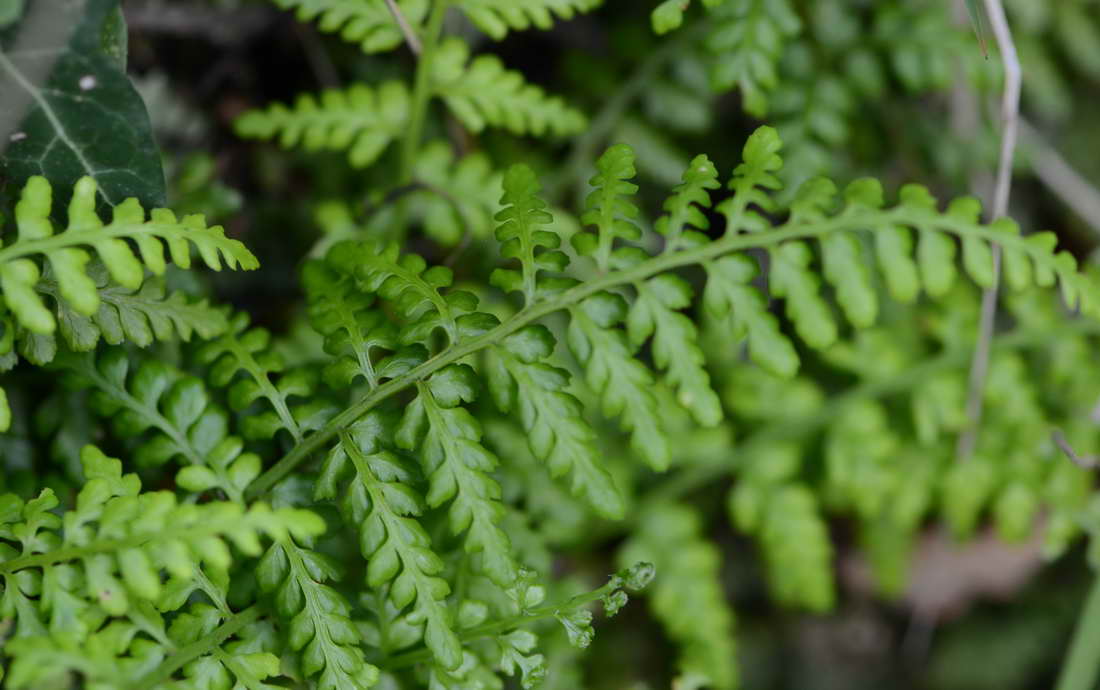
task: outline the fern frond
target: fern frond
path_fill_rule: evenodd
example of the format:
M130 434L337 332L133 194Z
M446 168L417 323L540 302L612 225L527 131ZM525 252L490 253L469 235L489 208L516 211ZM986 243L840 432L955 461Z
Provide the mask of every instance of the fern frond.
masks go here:
M306 431L320 427L336 410L321 398L291 406L290 398L312 396L316 378L307 369L285 373L285 364L280 356L269 348L271 334L264 328L249 328L249 318L243 311L230 318L230 332L202 346L197 353L198 362L210 366L209 377L212 384L220 388L228 388L228 401L231 408L240 412L260 398L266 399L272 409L262 413L248 415L243 421L242 430L246 438L272 438L280 430L285 430L298 442Z
M770 224L756 209L768 212L775 211L777 204L770 193L782 189L782 183L775 174L783 168L783 160L779 154L783 144L777 131L769 127L760 127L750 135L742 149L742 162L735 167L728 188L734 192L734 196L717 205L716 209L726 217L726 232L746 231L757 232L768 229Z
M256 568L256 577L262 591L274 596L275 607L280 616L290 621L287 644L299 654L302 671L308 676L318 676L318 687L327 690L365 690L377 682L379 669L367 662L359 645L360 638L350 617L350 605L340 593L325 583L339 578L335 565L323 555L300 546L290 536L277 541L264 554Z
M767 114L769 103L768 93L778 85L777 65L787 42L801 31L801 21L788 0L726 0L714 7L712 17L715 26L706 39L706 47L715 55L711 70L712 87L716 90L727 90L735 86L739 89L745 111L754 117L761 118Z
M105 225L95 210L97 184L88 176L76 182L68 211L68 226L55 236L52 220L52 187L44 177L34 176L25 185L14 213L19 236L0 249L0 293L18 323L36 335L52 334L57 326L56 320L36 290L42 279L41 267L32 257L40 257L49 262L57 292L76 313L89 317L97 313L101 302L96 282L88 273L86 266L91 257L85 247L94 249L113 280L125 289L136 290L143 284L146 269L160 276L166 269L163 244L167 244L172 261L183 269L191 266L190 248L193 244L206 265L219 271L223 261L228 267L249 270L258 267L258 260L238 241L226 238L220 227L206 227L202 216L188 216L180 221L167 209L153 209L148 220L137 199L130 199L115 207L111 221ZM127 240L136 243L139 258Z
M257 454L245 452L242 439L229 435L227 415L214 402L201 380L157 361L145 361L131 373L130 360L124 350L113 349L103 352L97 359L90 354L65 356L60 363L72 372L66 379L67 385L81 388L90 387L96 389L90 399L91 407L100 415L110 420L113 432L121 439L147 435L135 448L133 458L139 467L159 466L175 458L181 458L185 466L176 474L177 485L193 493L220 488L232 501L241 502L243 491L260 472L261 462Z
M204 299L193 299L179 291L168 293L162 280L146 280L137 291L109 283L106 271L94 264L87 271L96 283L100 301L99 309L89 317L77 312L63 299L48 270L37 290L55 299L57 305L55 314L61 335L70 348L76 351L91 351L101 339L111 346L129 342L143 348L157 341L167 341L177 338L188 343L193 336L206 340L222 334L229 325L222 310L211 305Z
M597 161L598 174L591 178L590 183L594 188L586 198L584 212L581 218L583 224L597 226L596 234L585 232L574 235L571 241L578 253L585 256L594 255L598 269L604 271L609 270L615 239L638 240L643 234L635 221L641 211L628 199L638 190L638 186L629 181L636 175L633 150L625 144L618 144L608 149Z
M600 397L604 414L610 417L620 417L622 429L631 432L631 447L657 471L667 469L670 459L669 440L664 432L657 400L651 391L655 383L652 372L634 356L625 334L618 326L627 318L627 305L621 296L601 292L572 309L568 335L570 349L585 369L585 380Z
M576 133L584 128L587 121L581 112L565 104L560 98L546 95L540 87L526 83L521 73L506 69L496 56L482 54L470 60L468 47L462 39L452 38L444 41L438 48L432 58L432 76L434 92L444 99L451 111L472 131L480 132L487 126L500 127L519 135L527 134L565 136Z
M377 350L393 351L397 346L397 329L375 305L373 295L358 291L352 278L340 275L321 261L310 261L302 270L302 280L309 302L310 320L316 330L325 337L324 349L337 360L326 366L324 374L326 382L335 387L345 387L361 376L372 387L376 386L381 375L394 376L393 372L376 371L375 356Z
M144 635L138 626L124 621L113 621L101 629L85 637L63 633L51 635L41 634L26 635L7 640L5 644L5 653L11 657L8 675L4 678L5 686L16 690L66 686L71 684L77 675L88 688L110 687L135 682L139 679L144 668L156 665L164 655L162 647Z
M250 690L274 690L283 686L265 681L282 676L281 663L270 635L266 635L259 625L254 624L251 629L247 628L238 633L240 638L226 643L182 666L180 670L183 677L173 682L171 688L182 690L202 690L218 688L238 688ZM206 604L196 604L173 619L168 632L173 644L179 649L199 642L215 633L223 619L223 611Z
M365 167L378 159L389 145L404 132L410 113L409 93L401 82L387 82L376 88L361 84L354 85L345 90L329 89L317 95L301 94L292 107L277 103L264 110L250 110L235 121L235 130L240 137L266 140L277 139L283 148L303 147L307 151L333 150L347 151L351 164L357 168Z
M397 392L426 381L431 375L478 351L493 347L533 322L560 310L570 312L569 344L609 415L622 415L624 428L631 432L633 447L657 469L669 462L668 442L653 392L653 375L635 355L619 325L629 312L626 297L609 293L688 266L702 266L715 284L707 286L705 304L717 316L734 315L736 325L748 334L753 355L780 373L791 374L799 361L751 282L757 268L749 250L768 250L776 261L769 290L783 298L797 335L812 347L823 347L833 342L840 327L814 266L816 244L829 245L827 278L844 297L841 305L855 326L865 324L875 314L866 291L869 266L849 265L863 253L858 244L831 242L834 236L868 237L893 244L890 251L874 251L877 272L914 274L912 270L896 269L896 263L916 265L920 286L933 297L942 295L954 282L956 270L949 260L961 243L965 270L980 284L988 284L991 274L989 245L997 243L1004 253L1006 283L1012 288L1060 286L1065 301L1093 318L1100 315L1096 277L1076 272L1076 260L1067 252L1055 252L1053 234L1039 233L1024 238L1009 220L982 226L973 201L956 201L944 213L924 187L903 186L898 204L884 208L880 184L871 180L858 180L847 187L842 202L832 198L832 185L811 181L784 219L777 200L780 141L774 129L762 127L749 138L731 183L735 196L717 206L728 221L723 236L705 242L701 233L691 243L650 258L639 246L613 249L608 272L538 302L498 325L493 317L482 318L477 334L437 351L432 357L382 385L340 415L340 422L348 424ZM331 424L304 440L250 489L257 496L338 432ZM412 317L438 322L439 296L420 288ZM904 244L898 238L917 232L921 238L913 256L901 253ZM628 185L618 164L608 179L613 186ZM348 271L355 269L351 251L338 253L349 262ZM609 204L629 204L628 200L612 194ZM700 381L697 367L686 380ZM675 338L683 345L683 331ZM629 160L621 151L615 158Z
M298 21L313 21L322 32L338 33L343 40L358 44L365 53L383 52L397 47L405 40L384 0L272 0L282 9L293 10ZM414 26L422 24L427 14L430 0L399 0L398 5L408 21Z
M544 326L530 326L504 339L500 345L491 349L487 374L490 391L498 407L505 413L517 411L525 433L530 450L538 459L546 462L551 474L556 477L572 472L572 489L574 494L585 498L599 514L611 519L621 519L625 511L624 499L606 469L602 466L595 442L595 433L584 417L582 404L568 392L570 375L568 371L548 363L555 346L555 338Z
M467 533L465 544L468 553L480 553L483 571L500 587L508 587L517 577L517 568L508 538L499 525L505 513L499 484L490 474L498 464L497 458L481 444L481 425L461 404L473 402L476 397L477 378L472 369L463 365L452 365L435 374L426 382L418 385L418 397L407 405L396 436L397 444L408 451L418 450L429 485L426 501L433 509L450 501L449 518L453 534Z
M747 342L748 352L753 361L773 374L786 377L793 376L799 368L800 359L790 339L781 331L778 319L769 311L767 298L761 290L753 285L760 273L758 264L746 255L731 255L706 263L707 281L703 299L708 315L720 322L729 321L731 334L736 339Z
M457 5L477 27L496 40L502 40L510 30L522 31L532 27L544 30L551 29L555 16L565 20L572 18L575 14L589 11L599 6L603 0L458 0Z
M154 601L164 592L161 569L178 579L191 578L203 563L224 571L232 560L229 542L247 556L261 553L260 535L279 540L289 533L306 536L323 532L324 523L308 511L289 509L274 511L259 503L246 510L236 503L178 504L174 495L166 491L141 493L141 483L135 474L122 475L120 461L105 457L99 450L89 445L81 452L86 482L77 498L76 508L58 517L49 511L59 503L51 490L45 489L36 500L25 502L11 494L0 497L3 504L0 539L21 544L21 550L4 543L0 572L4 576L6 590L24 581L9 579L17 573L42 569L48 574L55 565L74 564L82 571L86 597L109 615L124 616L136 600Z
M627 319L627 329L631 343L636 349L652 337L652 350L654 362L658 369L667 371L668 382L677 389L679 402L690 411L701 425L714 426L720 423L722 418L721 404L710 383L710 377L705 368L704 356L698 345L698 331L693 321L679 310L689 307L692 303L692 288L686 281L675 275L665 274L636 285L638 297L631 307Z
M317 498L334 499L343 494L339 501L341 512L359 530L361 550L368 563L366 581L368 587L379 588L389 584L389 599L399 611L411 605L415 618L424 623L423 640L437 662L445 668L454 669L462 662L461 646L455 634L452 615L445 601L451 589L442 577L443 561L431 550L431 541L417 519L424 509L423 498L410 486L412 475L393 451L387 449L383 436L392 433L392 422L379 413L372 413L345 434L327 457L315 490ZM355 477L344 493L339 487L349 474Z
M453 283L453 271L441 265L429 268L421 257L411 254L401 255L397 245L380 247L367 243L342 243L329 252L329 264L346 275L354 276L362 290L378 295L392 304L403 320L398 339L401 344L423 344L430 352L432 336L437 329L446 332L450 344L454 345L461 340L478 336L497 324L498 320L491 315L476 311L478 300L474 294L462 290L440 291Z
M467 624L460 635L465 642L491 636L496 637L498 644L509 644L508 633L540 620L554 618L562 625L571 645L582 649L588 647L594 638L593 617L590 607L595 602L602 603L606 614L613 617L628 601L628 592L638 592L649 586L655 575L654 565L647 562L637 562L611 576L606 584L598 588L549 605L542 605L545 597L544 587L529 584L522 577L512 592L507 612L497 620L486 619L486 611L482 606L467 607L466 612ZM385 665L388 670L400 669L430 660L430 650L419 649L396 656ZM461 680L462 673L482 666L477 656L466 650L456 675L449 673L442 674L451 683ZM486 680L492 685L498 684L500 680L488 672ZM530 665L536 667L533 659L521 665L517 659L513 661L516 666ZM527 645L525 641L519 651L525 654ZM439 672L438 665L433 672Z
M160 361L146 361L131 371L131 360L123 349L108 349L97 358L90 354L70 355L62 358L59 363L72 372L66 378L66 383L73 388L95 388L90 401L96 412L111 421L113 431L119 438L133 438L153 429L156 433L140 444L135 451L134 460L140 467L158 466L178 456L188 463L201 466L212 449L228 435L228 421L224 413L214 405L200 379L183 373Z
M534 302L538 292L550 293L571 287L577 281L564 278L539 278L539 270L562 272L570 261L563 252L557 250L560 245L560 238L555 232L537 229L552 222L554 217L547 211L547 205L538 195L541 189L533 171L525 165L516 165L509 169L503 179L504 193L500 203L505 207L494 217L500 224L496 231L496 238L501 244L501 256L519 260L522 270L495 269L489 282L507 292L522 292L528 305Z
M706 241L706 237L700 233L689 229L693 227L699 230L707 230L710 222L702 211L711 207L710 190L721 188L716 168L706 155L699 155L692 160L684 172L680 184L674 187L671 195L662 206L667 213L656 222L655 229L666 238L666 251L674 251L683 242L691 245Z
M686 685L704 685L721 690L731 690L737 686L737 675L733 613L727 602L720 575L721 557L715 545L701 536L701 519L696 511L670 503L649 507L633 537L621 549L618 557L621 564L640 558L654 564L659 575L649 589L650 607L679 649L680 682Z
M832 566L833 551L826 524L814 493L796 482L803 450L794 444L777 442L758 447L746 458L745 468L740 474L738 484L729 496L728 506L732 522L741 530L759 538L775 599L788 605L804 607L812 611L823 612L831 609L835 600L835 587Z

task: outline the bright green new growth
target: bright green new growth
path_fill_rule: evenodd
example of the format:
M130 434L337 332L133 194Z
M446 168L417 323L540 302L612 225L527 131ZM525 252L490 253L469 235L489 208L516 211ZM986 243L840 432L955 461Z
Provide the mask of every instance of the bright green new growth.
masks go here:
M97 185L90 177L83 178L76 184L68 210L68 225L56 236L50 217L52 210L52 188L45 178L36 175L27 182L15 211L16 238L0 249L0 284L6 304L20 325L37 334L50 334L56 329L56 321L34 289L42 278L41 268L30 257L40 256L48 261L60 295L77 313L89 317L96 313L100 302L96 284L87 274L85 267L91 257L83 247L93 248L113 280L126 289L137 290L144 281L145 269L160 276L165 270L164 245L168 247L172 261L184 269L191 266L190 246L194 245L206 266L219 271L223 261L231 268L250 270L258 267L258 261L240 242L225 238L221 227L207 228L201 216L188 216L179 222L169 210L155 209L147 220L144 211L135 199L130 199L114 208L111 221L105 225L95 210ZM140 258L126 240L134 241Z
M29 179L15 208L15 237L0 247L0 371L14 366L16 347L25 359L39 365L52 361L58 348L53 334L59 329L71 348L84 351L94 348L100 337L113 345L129 340L143 346L155 339L164 340L177 333L185 341L195 332L206 338L224 330L226 320L203 302L193 303L179 292L166 296L162 283L146 282L146 270L158 276L166 272L165 244L172 262L184 269L190 268L192 245L207 266L218 271L223 265L248 270L258 268L258 261L239 241L226 238L221 227L207 227L202 216L192 215L179 220L167 209L154 209L148 217L136 199L129 199L113 208L111 221L105 224L96 211L97 185L89 176L76 183L67 212L67 226L55 235L51 185L44 177L36 176ZM0 397L0 431L7 430L11 420L6 397Z

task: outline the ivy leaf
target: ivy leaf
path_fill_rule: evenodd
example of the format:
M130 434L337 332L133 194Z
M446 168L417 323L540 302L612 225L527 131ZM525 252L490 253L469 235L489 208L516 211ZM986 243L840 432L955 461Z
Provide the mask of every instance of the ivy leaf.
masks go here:
M44 175L60 189L69 189L83 175L96 179L101 199L112 206L134 196L147 206L165 205L165 178L144 103L124 72L125 32L117 0L84 0L66 3L31 3L21 21L0 35L0 93L5 94L0 109L0 174L20 184L32 175Z

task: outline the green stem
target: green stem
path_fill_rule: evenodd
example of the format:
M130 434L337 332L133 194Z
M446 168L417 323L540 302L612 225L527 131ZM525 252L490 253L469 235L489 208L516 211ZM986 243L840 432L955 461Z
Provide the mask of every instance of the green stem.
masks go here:
M436 0L429 17L417 66L409 122L402 144L402 164L399 184L408 184L412 182L413 170L420 143L422 138L428 105L431 98L431 79L433 57L442 31L443 23L450 0Z
M210 244L227 256L239 256L242 251L256 261L252 255L238 245L232 244L235 240L208 234L209 229L200 230L188 228L178 224L169 224L150 221L143 223L114 223L89 231L76 232L66 231L46 237L31 239L17 240L12 244L0 249L0 264L22 257L47 253L78 246L90 246L107 239L131 239L153 237L162 240ZM241 266L246 270L257 267L258 263L254 266Z
M866 231L871 228L899 226L929 228L933 227L960 237L979 238L1025 254L1038 264L1052 270L1060 270L1055 258L1021 237L974 225L950 216L930 217L928 213L905 207L843 216L814 223L801 223L764 233L739 234L731 227L721 239L687 250L664 253L629 269L602 275L549 298L526 307L509 320L479 336L457 343L407 372L377 387L332 419L321 429L301 441L290 452L253 482L246 493L246 498L253 499L261 495L337 434L386 399L447 366L498 342L527 325L552 313L568 308L599 292L639 281L677 268L704 263L729 253L777 245L790 240L813 238L840 231Z
M162 685L169 680L173 673L191 661L220 646L223 642L260 617L261 611L258 606L253 606L227 620L213 632L182 648L164 660L161 664L134 683L131 690L151 690Z
M487 623L459 632L459 638L463 645L471 641L493 636L506 631L515 629L536 621L554 616L560 612L575 609L600 599L612 591L623 585L614 578L598 589L575 596L563 603L544 606L529 610L526 614ZM382 665L387 671L405 668L431 660L431 651L425 648L421 648L394 657Z
M1068 655L1059 677L1056 690L1091 690L1095 688L1100 667L1100 574L1098 574L1089 593L1083 610L1080 615Z

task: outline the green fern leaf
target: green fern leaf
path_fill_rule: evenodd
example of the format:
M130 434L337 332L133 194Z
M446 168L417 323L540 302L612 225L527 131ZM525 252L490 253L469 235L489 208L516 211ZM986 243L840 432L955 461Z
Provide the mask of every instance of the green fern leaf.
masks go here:
M726 599L721 578L721 555L715 545L702 537L701 518L696 511L679 505L661 504L649 507L634 535L620 550L618 558L620 564L643 560L654 564L659 574L649 590L650 607L679 649L680 682L686 685L703 685L721 690L731 690L736 687L738 674L733 627L734 615Z
M833 551L826 523L815 495L810 489L797 483L803 449L793 443L773 442L756 448L746 457L737 485L728 498L728 508L732 522L740 529L758 537L768 570L769 582L775 598L786 605L800 607L817 612L826 612L833 607L835 600L835 586L832 568Z
M378 159L388 146L404 132L410 113L409 94L401 82L387 82L376 89L359 83L345 90L329 89L317 96L306 94L300 95L292 108L277 103L264 110L250 110L235 121L237 135L246 138L269 140L277 137L281 146L288 148L301 146L308 151L333 150L346 151L353 166L366 167Z
M228 403L233 410L242 411L262 397L273 408L266 412L248 415L243 421L242 430L245 438L271 438L280 430L285 430L298 442L307 431L318 428L337 411L328 402L318 398L292 406L290 399L311 397L315 388L316 378L310 370L286 371L283 359L269 348L271 334L264 328L250 328L247 314L239 313L230 318L229 333L203 345L196 354L200 363L210 366L209 378L214 387L228 387Z
M799 366L800 359L792 343L782 332L777 318L769 312L767 299L761 290L751 284L759 274L759 268L754 259L744 255L731 255L705 264L708 278L704 294L704 304L710 316L721 321L727 319L733 324L732 333L736 339L747 339L749 356L758 364L773 374L786 377L794 376Z
M703 230L709 229L709 221L701 209L710 209L711 199L708 190L719 189L718 174L714 164L704 155L699 155L692 160L683 174L681 183L674 187L672 195L666 200L663 207L667 214L657 220L655 230L666 237L666 251L673 251L683 244L694 245L708 241L704 234L690 230L688 226Z
M295 11L296 18L300 21L314 21L322 32L338 33L343 40L358 44L365 53L383 52L397 47L405 40L384 0L272 0L282 9ZM422 24L427 14L430 0L399 0L398 5L406 18L414 27Z
M873 324L877 318L878 306L877 296L872 283L869 267L863 256L863 247L858 237L851 234L834 234L821 239L825 279L835 287L838 302L844 310L849 321L858 328L866 328ZM831 181L819 178L809 181L801 186L791 206L791 222L819 222L827 216L832 207L836 193L836 187Z
M575 234L571 242L580 255L594 255L598 268L602 271L609 270L615 239L639 240L643 233L634 220L641 212L629 199L638 190L638 186L629 181L636 175L633 150L625 144L617 144L606 151L597 162L598 174L591 178L590 185L595 189L586 197L584 214L580 217L583 224L597 226L596 235L588 232Z
M57 305L56 317L61 335L70 348L76 351L93 350L101 338L110 346L129 342L140 347L146 347L156 341L169 341L177 338L188 343L194 336L206 340L222 334L229 327L223 310L210 305L206 299L193 299L182 292L167 293L164 283L159 280L148 280L136 291L108 283L105 279L101 283L94 269L89 272L97 284L101 304L91 318L77 312L62 299L48 272L38 287L38 291L55 298Z
M562 19L571 19L575 14L590 11L601 4L603 0L458 0L457 5L477 27L496 40L502 40L510 30L521 31L533 27L544 30L551 29L555 14Z
M546 362L552 355L555 345L554 336L544 326L530 326L507 338L491 352L488 371L489 387L497 406L504 412L518 411L530 450L538 459L546 462L551 474L557 477L573 471L572 488L574 494L585 498L599 514L610 519L621 519L625 511L624 500L608 472L601 464L600 455L595 443L595 432L584 418L582 404L568 392L570 377L569 372Z
M539 270L562 272L570 261L563 252L557 251L561 239L554 232L536 229L553 222L553 217L546 209L546 203L537 195L541 189L533 171L525 165L514 165L505 175L503 181L504 194L500 202L504 207L495 217L500 224L496 232L497 239L501 244L501 255L505 258L518 259L522 270L495 269L489 280L492 284L508 292L523 292L527 306L534 302L538 293L552 293L573 286L577 281L563 278L539 278Z
M88 598L97 602L108 615L122 616L131 608L131 600L155 600L162 594L161 568L176 578L192 578L202 562L224 571L232 560L227 540L247 555L259 555L261 534L277 540L290 533L308 536L323 532L324 523L308 511L285 509L273 512L261 503L246 510L236 503L179 504L169 491L140 493L141 485L136 475L122 475L120 461L105 457L98 449L87 445L81 453L86 481L78 497L75 509L66 513L63 520L44 511L57 506L57 500L47 488L37 500L25 503L11 494L4 496L4 524L0 525L0 539L20 542L24 547L21 553L5 547L0 569L2 575L64 563L79 563ZM52 533L63 525L63 535Z
M692 289L687 282L675 275L665 274L636 285L639 297L630 308L627 324L631 344L637 349L652 336L653 359L659 369L666 370L670 384L678 389L680 403L691 412L697 421L704 426L716 426L722 419L721 403L710 385L710 378L704 367L704 356L698 345L698 332L691 319L679 311L692 304Z
M431 550L431 541L417 519L424 510L424 500L411 486L412 475L399 458L386 448L384 436L392 436L393 422L379 413L372 413L345 434L327 457L315 490L317 498L333 499L343 493L339 501L342 514L359 529L361 550L368 563L366 581L369 587L380 588L390 582L389 598L399 611L411 605L416 617L423 622L425 643L438 664L452 670L461 663L462 649L453 629L452 614L444 602L451 589L442 577L443 561ZM349 474L355 475L344 493L340 489Z
M610 417L620 417L623 429L631 432L631 447L657 471L667 470L670 459L670 450L656 399L652 391L655 382L651 371L635 358L624 333L615 326L626 318L627 306L621 296L601 292L572 309L568 333L568 343L573 353L585 368L586 381L601 398L604 414Z
M320 261L311 261L303 268L302 279L309 303L310 320L316 330L325 337L324 349L337 360L326 366L324 374L326 382L335 387L346 387L359 377L364 378L370 387L375 387L379 381L379 374L375 366L376 350L393 351L397 346L397 329L382 312L375 308L373 294L358 292L353 279L338 274Z
M792 606L801 606L816 612L826 612L832 609L835 601L834 583L832 572L833 551L826 522L822 516L814 493L805 486L790 485L778 489L769 497L759 534L776 600Z
M460 404L473 402L476 396L477 379L472 369L462 365L452 365L437 373L425 383L418 384L418 397L407 406L397 433L397 443L406 450L419 450L422 464L430 485L425 501L434 508L450 501L449 518L453 534L467 533L465 544L467 552L481 554L482 567L487 575L501 587L508 587L516 580L517 570L508 537L499 526L505 513L499 484L490 475L500 461L482 445L480 423Z
M452 345L465 338L476 337L499 323L494 316L476 311L479 299L468 291L453 290L444 294L440 291L453 283L453 271L440 265L429 268L421 257L413 254L401 255L396 244L381 248L365 243L355 244L343 243L330 250L329 264L341 272L355 277L361 289L378 295L392 304L404 321L398 337L399 342L406 345L419 343L430 349L432 335L437 329L445 332Z
M452 38L444 41L432 55L432 76L434 92L444 99L451 111L472 131L480 133L486 126L501 127L515 134L567 136L581 131L587 122L583 114L556 97L547 96L541 88L527 83L520 73L506 69L497 57L490 55L481 55L470 60L468 46L460 39Z
M727 90L735 86L740 90L745 112L760 119L768 113L768 93L778 85L777 65L787 42L801 31L801 21L787 0L727 0L715 6L711 21L715 24L706 40L706 47L715 55L710 77L714 90Z
M338 579L335 565L323 555L300 546L288 537L273 544L261 559L256 569L256 578L262 591L273 595L277 612L290 621L288 646L300 654L302 671L308 676L318 676L317 687L326 690L364 690L378 682L378 669L366 661L359 645L359 636L350 617L350 606L343 596L324 582Z
M769 192L780 189L782 184L775 174L784 165L779 153L782 143L777 130L766 126L757 129L747 140L742 152L743 162L736 167L728 187L734 191L734 196L718 205L717 210L723 213L727 222L726 232L759 232L770 228L770 223L751 207L755 206L766 212L774 211L776 204Z
M184 665L181 670L183 678L173 683L171 687L181 690L229 690L233 688L243 688L249 690L274 690L282 686L264 681L281 676L281 664L274 648L259 629L245 630L240 635L241 639L229 642ZM223 621L223 611L206 604L195 604L172 620L168 633L172 643L179 649L197 643L214 634Z
M136 200L128 200L114 208L111 222L105 225L95 211L97 185L91 178L83 178L75 185L65 230L56 236L50 217L52 209L52 188L46 179L35 175L27 182L15 211L18 238L0 249L0 290L8 307L22 326L35 334L48 335L56 330L56 320L35 290L42 278L41 267L30 257L41 255L49 262L58 293L74 311L85 316L94 316L101 305L96 283L87 273L86 265L91 257L82 246L91 246L100 257L112 279L124 288L136 290L142 285L146 267L155 274L162 274L166 268L163 243L167 244L173 262L183 268L191 266L190 246L194 244L205 264L218 271L224 261L230 268L255 269L258 265L256 258L238 241L225 238L221 227L207 228L201 216L189 216L180 221L167 209L155 209L147 221L144 211ZM135 242L141 257L140 261L127 241Z
M95 388L90 401L95 412L111 421L113 432L121 438L138 437L153 428L156 432L135 450L134 460L141 467L158 466L178 456L189 464L202 465L206 456L228 434L225 414L214 405L200 379L184 374L161 362L154 360L145 362L130 372L131 360L124 349L108 349L96 359L92 354L68 355L60 358L60 364L71 371L65 382L74 388Z

